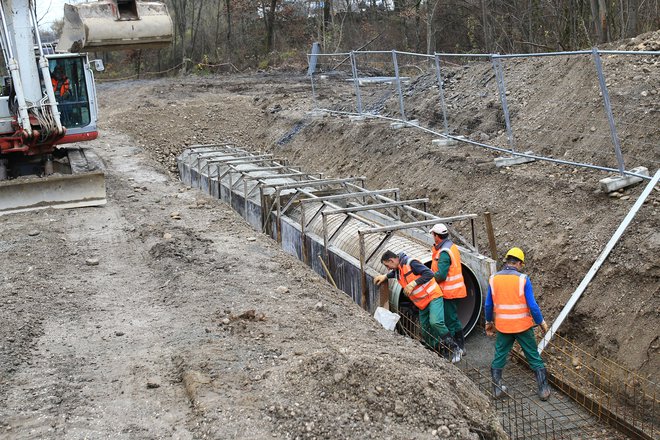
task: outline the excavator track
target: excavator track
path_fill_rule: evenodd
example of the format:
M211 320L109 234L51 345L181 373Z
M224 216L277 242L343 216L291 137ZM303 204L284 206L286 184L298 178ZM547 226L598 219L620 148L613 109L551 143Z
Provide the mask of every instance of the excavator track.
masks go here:
M104 167L101 159L89 149L75 148L66 148L66 160L58 161L57 172L46 177L24 176L10 180L0 181L0 215L51 208L71 208L95 206L107 204L105 186Z

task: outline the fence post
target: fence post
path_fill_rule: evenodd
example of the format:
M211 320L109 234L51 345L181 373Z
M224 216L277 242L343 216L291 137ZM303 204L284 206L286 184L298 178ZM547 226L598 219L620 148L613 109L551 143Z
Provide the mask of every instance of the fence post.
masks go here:
M593 57L597 72L601 91L603 98L604 105L610 128L611 136L614 146L619 170L622 175L625 175L625 168L619 140L613 115L607 87L602 68L601 58L597 48L593 47L592 50Z
M358 114L362 115L362 104L360 91L356 60L355 56L354 51L350 51L350 57L352 72L354 83L356 95L357 105Z
M310 71L308 75L310 77L311 87L313 106L313 110L318 110L319 108L318 102L316 96L316 90L314 80L314 71ZM310 65L310 70L311 68L311 63L308 54L308 62ZM314 62L314 69L316 65L316 62Z
M491 59L494 69L502 107L504 113L508 140L512 151L515 151L514 140L511 126L510 117L506 96L506 90L503 71L499 58L498 59L499 54L491 54Z
M399 74L399 69L396 52L395 50L392 50L392 58L394 67L395 77L396 84L398 93L401 117L404 122L406 119L403 98L401 87L401 82Z
M435 66L436 70L436 75L438 84L440 100L441 107L443 118L444 127L444 131L445 135L449 135L447 116L446 106L443 87L443 82L441 73L439 55L436 53L434 53Z

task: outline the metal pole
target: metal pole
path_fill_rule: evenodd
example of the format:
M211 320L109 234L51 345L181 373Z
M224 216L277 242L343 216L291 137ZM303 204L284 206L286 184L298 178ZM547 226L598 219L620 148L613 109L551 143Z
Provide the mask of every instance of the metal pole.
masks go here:
M492 56L491 59L495 72L497 85L502 107L504 113L507 132L508 141L512 151L516 151L515 150L513 135L511 126L510 117L506 96L506 89L504 80L504 76L501 64L499 58L496 56Z
M435 62L436 74L438 85L440 100L441 108L443 116L444 132L447 136L449 134L447 116L447 112L444 94L443 86L443 82L441 73L439 55L435 52L434 58Z
M401 82L399 74L399 68L398 64L396 51L392 49L392 58L394 69L395 75L395 79L399 100L400 112L402 120L405 121L407 120L405 114L403 98L401 87Z
M488 238L490 251L492 259L497 262L498 260L497 248L496 243L494 231L492 221L491 213L487 211L483 213Z
M601 58L597 48L593 47L592 53L597 72L605 110L608 120L612 139L615 149L616 156L620 173L624 176L625 167L618 136L613 115L607 87L602 68Z
M553 323L551 327L539 344L538 349L540 354L547 345L551 339L586 289L593 278L618 241L629 224L633 219L640 208L660 179L660 169L658 169L655 174L624 219L607 244L567 303L562 310L557 318Z
M362 115L362 103L359 84L356 59L353 50L350 53L350 57L353 79L355 88L358 114Z
M365 264L366 266L365 255L365 240L362 231L358 231L359 249L359 254L361 277L360 281L361 287L361 307L365 310L367 310L367 293L368 289L367 286L366 271Z

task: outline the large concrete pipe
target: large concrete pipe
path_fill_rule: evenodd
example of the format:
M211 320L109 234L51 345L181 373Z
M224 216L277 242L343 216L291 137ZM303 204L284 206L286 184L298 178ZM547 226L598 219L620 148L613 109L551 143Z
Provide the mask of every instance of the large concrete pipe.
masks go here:
M396 281L389 281L389 293L374 285L373 277L387 271L379 258L386 249L407 254L430 266L432 241L431 236L423 229L406 227L402 220L370 207L373 203L395 201L385 193L396 192L398 198L398 189L368 191L346 179L339 187L333 186L339 179L327 181L333 183L320 189L321 178L292 169L270 155L255 155L231 146L198 146L184 151L178 159L181 180L227 202L255 228L266 232L279 241L285 251L301 259L323 277L327 275L318 257L323 259L337 286L364 308L373 312L378 305L389 306L392 311L404 314L413 321L417 319L417 312L407 299ZM478 321L482 308L483 293L487 289L488 279L495 269L495 262L475 251L461 246L463 272L469 296L459 302L459 316L466 334L470 333ZM368 231L379 226L402 228L394 232ZM360 212L345 212L356 208ZM434 217L417 210L427 217Z

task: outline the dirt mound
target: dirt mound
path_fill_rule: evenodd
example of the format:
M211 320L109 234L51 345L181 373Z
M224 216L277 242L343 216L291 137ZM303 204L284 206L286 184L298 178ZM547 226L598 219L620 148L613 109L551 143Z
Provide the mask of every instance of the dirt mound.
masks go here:
M657 51L660 50L660 30L647 33L616 43L614 43L610 46L615 47L619 50L653 51Z

